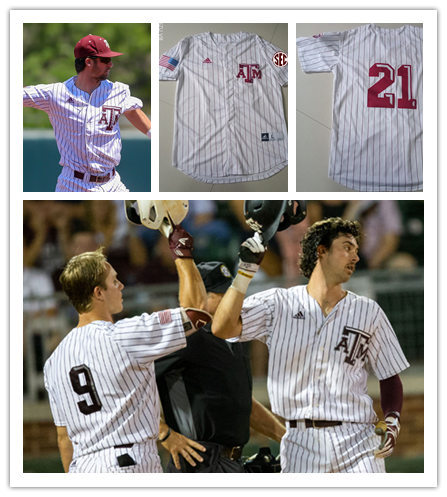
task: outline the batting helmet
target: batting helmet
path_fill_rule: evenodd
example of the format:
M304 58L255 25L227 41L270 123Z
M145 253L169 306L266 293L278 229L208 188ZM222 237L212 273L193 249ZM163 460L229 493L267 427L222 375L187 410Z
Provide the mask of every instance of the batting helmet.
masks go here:
M306 214L306 201L300 200L286 200L282 201L272 200L246 200L244 203L244 214L247 224L255 231L261 234L264 242L268 242L273 237L277 231L281 231L288 228L291 225L297 224L305 218Z
M150 229L159 229L167 238L171 232L172 226L181 223L188 212L189 206L189 202L185 200L125 200L125 210L127 219L132 223L145 226Z

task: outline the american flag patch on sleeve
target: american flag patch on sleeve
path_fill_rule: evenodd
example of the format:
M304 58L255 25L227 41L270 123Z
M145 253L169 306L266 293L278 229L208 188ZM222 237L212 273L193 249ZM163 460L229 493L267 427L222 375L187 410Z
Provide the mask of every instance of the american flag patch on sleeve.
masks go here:
M165 310L163 311L158 312L158 318L161 325L164 325L172 322L171 310Z
M165 67L170 70L173 71L176 67L178 64L178 60L174 59L174 58L164 55L160 58L159 65Z

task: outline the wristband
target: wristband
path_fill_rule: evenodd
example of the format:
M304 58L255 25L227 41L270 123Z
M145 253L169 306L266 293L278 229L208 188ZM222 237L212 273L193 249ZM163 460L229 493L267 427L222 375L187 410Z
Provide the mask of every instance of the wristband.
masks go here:
M231 285L232 288L243 294L245 294L251 281L256 273L258 266L253 264L250 266L256 266L256 269L247 271L246 269L239 267L238 272Z
M160 443L161 441L161 443L166 441L169 437L171 433L171 429L169 426L168 429L167 433L163 438L158 440Z
M150 139L151 137L151 129L149 129L146 134Z

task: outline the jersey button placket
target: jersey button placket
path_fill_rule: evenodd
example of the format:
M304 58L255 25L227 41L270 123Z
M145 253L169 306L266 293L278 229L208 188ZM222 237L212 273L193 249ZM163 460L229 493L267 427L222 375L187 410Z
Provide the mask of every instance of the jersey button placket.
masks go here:
M225 94L227 121L226 132L226 157L225 164L227 173L232 173L237 153L236 149L235 130L235 93L237 91L235 67L236 69L236 62L233 53L234 49L228 48L227 54L225 58L226 62L225 67Z

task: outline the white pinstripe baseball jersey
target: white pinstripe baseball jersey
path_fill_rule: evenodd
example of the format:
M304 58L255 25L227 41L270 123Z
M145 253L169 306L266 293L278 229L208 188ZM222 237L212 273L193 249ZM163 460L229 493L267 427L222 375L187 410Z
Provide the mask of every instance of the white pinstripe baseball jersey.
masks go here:
M99 321L72 330L62 341L47 361L44 368L45 383L55 424L66 427L74 449L73 461L89 455L110 449L117 445L145 443L149 440L156 440L159 432L159 401L153 364L156 359L184 347L186 343L180 309L174 309L120 320L115 323Z
M288 78L287 66L277 67L273 61L275 53L282 51L256 34L239 32L232 34L203 33L183 38L178 44L162 55L159 64L159 80L178 80L175 105L175 121L173 152L173 165L185 174L205 183L228 183L264 179L280 171L287 163L287 130L284 115L281 87L287 84Z
M241 340L259 339L267 344L269 350L268 388L272 411L286 419L317 419L364 423L371 423L377 420L372 404L372 400L367 393L367 365L380 380L394 376L409 366L387 317L377 303L370 299L348 292L325 318L317 301L308 294L306 286L302 285L287 289L276 288L253 295L245 299L241 315L243 324Z
M142 107L141 100L131 96L128 85L118 82L104 81L90 94L78 89L75 83L77 78L76 76L62 83L46 84L24 87L23 92L23 105L39 109L47 113L53 127L58 148L61 158L59 164L73 171L70 176L75 179L69 187L67 181L62 188L72 187L74 191L89 191L96 186L106 187L106 183L90 182L90 175L102 177L112 173L121 160L121 141L119 119L124 112ZM83 179L73 177L74 170L85 175Z
M389 29L370 24L342 32L332 32L305 38L297 38L297 49L302 70L307 73L333 71L334 77L333 112L329 177L338 183L359 191L421 191L423 184L422 157L422 113L423 109L422 94L422 71L423 51L422 28L409 25L396 29Z

